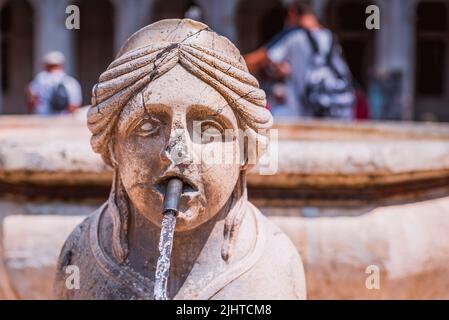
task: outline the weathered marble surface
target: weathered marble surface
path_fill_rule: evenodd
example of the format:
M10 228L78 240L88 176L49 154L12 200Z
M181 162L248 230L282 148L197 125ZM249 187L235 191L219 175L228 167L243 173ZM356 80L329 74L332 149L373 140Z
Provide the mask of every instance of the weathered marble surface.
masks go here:
M449 299L449 232L449 197L406 205L378 208L360 217L303 218L297 217L270 217L271 221L277 224L291 239L301 254L305 270L308 294L308 299ZM7 250L1 255L5 268L0 274L3 279L9 279L9 283L13 289L7 290L7 282L2 281L0 298L43 299L52 299L51 284L56 265L56 258L65 238L71 230L83 217L37 216L10 216L3 225L3 229L8 229L3 238L3 247ZM368 276L365 272L369 265L377 266L380 271L380 290L368 290L365 285Z
M72 231L61 250L55 277L55 297L62 299L306 299L305 278L299 253L285 234L271 222L247 199L246 170L258 162L267 144L266 129L271 128L273 119L266 107L265 93L248 70L239 50L226 38L219 35L202 23L188 19L167 19L156 22L137 31L124 43L115 59L100 76L92 91L92 104L87 115L87 126L91 133L90 145L113 170L109 200ZM165 235L164 201L172 181L177 181L181 189L177 197L179 208L173 208L177 218L171 220L171 236ZM79 290L72 290L66 286L66 268L72 265L77 266L82 277ZM225 131L233 133L226 140L210 139L220 133L224 139ZM243 148L243 131L253 139ZM165 264L165 273L158 268ZM164 285L159 279L167 279Z
M9 281L6 286L2 286L3 295L7 298L36 299L53 299L53 282L56 269L55 266L61 247L67 236L75 226L83 220L84 216L33 216L13 215L4 219L2 226L3 228L3 239L2 244L3 250L2 259L0 259L6 267L7 277Z
M85 124L85 111L81 110L76 116L45 117L31 116L1 116L0 121L0 181L11 183L31 182L54 184L62 183L67 184L87 183L91 184L110 183L111 175L107 166L102 163L99 156L93 153L89 145L89 134Z
M405 205L378 208L360 217L305 218L289 217L274 217L270 218L290 237L301 254L306 272L308 295L309 299L449 299L449 197ZM365 283L369 274L365 273L368 266L376 266L380 272L380 290L367 290Z
M293 204L287 208L284 200L276 201L276 206L262 212L277 215L271 218L289 235L303 256L310 299L320 298L435 298L447 297L448 261L446 229L449 217L447 190L443 189L441 198L420 203L410 198L410 204L376 209L376 202L365 208L351 207L347 212L341 208L330 218L320 218L321 211L314 207L313 218L307 219L290 217L312 209ZM306 186L323 190L323 196L332 188L352 187L360 191L374 183L383 188L393 181L408 181L413 184L422 180L448 177L449 132L446 124L431 124L347 124L312 122L314 123L279 124L281 144L290 148L280 147L280 175L260 178L251 172L248 178L250 186L267 186L271 184L290 190ZM53 119L30 117L0 117L0 182L34 184L36 189L47 184L60 184L108 186L112 174L88 146L88 131L84 127L85 115L79 113L76 117ZM37 239L51 228L32 229L34 222L28 222L27 233L21 232L23 217L10 217L8 236L14 240L3 239L0 248L0 298L37 298L37 293L30 293L27 288L39 288L40 298L50 298L48 280L56 262L49 259L38 267L22 265L23 270L10 267L14 260L7 257L1 247L8 243L8 254L15 254L15 237ZM91 208L71 210L66 204L62 212L54 209L62 206L44 198L40 206L30 199L1 194L0 215L82 214ZM53 243L45 242L45 250L39 251L49 257L57 255L63 241L77 221L59 217L51 223L53 217L45 217L51 226ZM365 269L368 264L379 264L381 271L381 291L369 291L364 287L366 276ZM72 223L70 228L62 220L66 219ZM28 245L33 249L33 241L27 240ZM56 221L67 227L58 228ZM319 271L310 274L311 267ZM350 286L342 283L347 280ZM354 217L337 217L350 215Z

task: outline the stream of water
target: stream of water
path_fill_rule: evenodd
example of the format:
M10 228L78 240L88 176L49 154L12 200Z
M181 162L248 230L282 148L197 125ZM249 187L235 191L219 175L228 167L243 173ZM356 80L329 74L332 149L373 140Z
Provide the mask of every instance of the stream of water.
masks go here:
M157 263L155 278L154 297L155 300L167 300L167 283L169 274L170 262L172 250L175 226L176 224L176 215L174 211L165 213L162 221L162 225L160 238L159 243L159 257Z

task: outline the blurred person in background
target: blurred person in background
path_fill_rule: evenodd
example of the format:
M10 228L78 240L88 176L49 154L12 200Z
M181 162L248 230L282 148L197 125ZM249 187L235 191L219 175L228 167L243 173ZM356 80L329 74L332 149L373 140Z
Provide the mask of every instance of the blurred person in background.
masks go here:
M64 69L65 57L60 51L53 51L46 54L43 59L44 70L38 73L26 89L26 93L31 113L42 115L54 115L72 113L80 107L82 103L81 87L78 81L65 73Z
M322 26L314 12L311 1L303 0L293 0L285 2L287 6L284 30L274 37L268 44L244 56L250 72L257 72L263 68L270 68L275 77L284 79L284 86L280 85L273 86L273 95L278 103L272 105L271 110L274 116L293 116L350 119L354 118L353 109L356 98L350 71L342 56L341 48L332 32Z

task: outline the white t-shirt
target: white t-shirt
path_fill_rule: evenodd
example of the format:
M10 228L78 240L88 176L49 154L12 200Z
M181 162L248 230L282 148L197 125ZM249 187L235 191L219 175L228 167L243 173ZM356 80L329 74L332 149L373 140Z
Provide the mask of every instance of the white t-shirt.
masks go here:
M288 31L273 43L268 45L268 56L274 63L289 62L291 69L291 74L286 80L286 104L282 106L282 110L276 110L276 106L273 106L273 114L278 113L283 116L295 116L312 117L311 110L305 110L301 102L301 96L304 85L307 65L313 56L313 49L305 31L300 29ZM327 29L318 29L316 30L311 30L312 35L319 47L320 52L329 52L332 42L332 33Z
M32 94L40 98L37 107L36 105L35 113L41 115L49 115L54 114L50 106L50 100L53 90L62 82L63 82L68 94L69 100L69 104L78 105L82 105L82 99L81 88L79 82L62 71L51 72L45 71L40 71L30 84L29 88Z

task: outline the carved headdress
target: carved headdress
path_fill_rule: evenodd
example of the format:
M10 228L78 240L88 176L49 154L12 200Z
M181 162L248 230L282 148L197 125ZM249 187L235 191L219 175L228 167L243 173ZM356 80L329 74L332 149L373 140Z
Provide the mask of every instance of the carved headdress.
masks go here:
M110 154L113 131L121 112L132 97L143 91L152 80L162 76L179 63L189 72L212 87L223 96L236 115L240 126L246 133L255 137L258 146L254 151L256 160L264 148L266 137L258 130L271 128L272 122L272 115L266 108L265 92L259 88L257 80L249 73L243 58L236 47L226 38L217 34L204 24L188 19L171 19L160 21L143 28L130 37L108 68L100 77L98 83L94 86L92 96L92 106L88 113L88 128L92 133L91 144L94 151L100 154L107 164L114 165ZM113 223L113 250L116 257L121 261L125 259L128 250L126 238L129 210L127 206L126 193L117 174L115 174L109 205ZM233 208L228 216L225 231L225 242L222 254L226 260L229 256L229 251L242 217L237 213L245 211ZM234 193L234 207L246 197L246 185L243 174Z
M112 135L112 131L123 108L132 97L141 91L153 80L163 75L179 63L188 71L217 90L225 99L234 111L244 130L248 129L255 135L259 129L266 129L272 126L272 115L266 108L265 92L260 89L257 80L249 73L245 63L237 48L226 38L217 34L204 24L188 19L169 19L152 24L140 30L130 37L119 52L116 59L100 77L98 83L94 86L92 96L92 106L88 113L88 126L93 135L91 141L92 149L101 155L106 163L112 165L109 144ZM258 137L258 142L263 143L264 137Z

